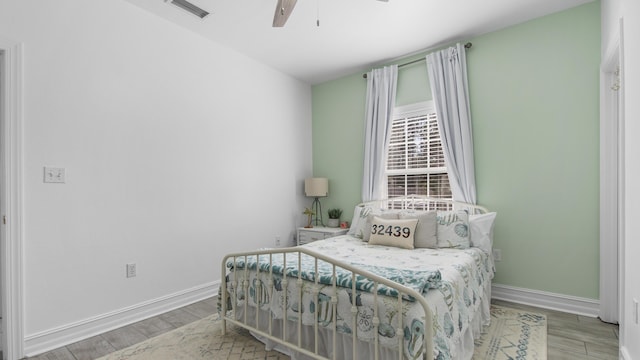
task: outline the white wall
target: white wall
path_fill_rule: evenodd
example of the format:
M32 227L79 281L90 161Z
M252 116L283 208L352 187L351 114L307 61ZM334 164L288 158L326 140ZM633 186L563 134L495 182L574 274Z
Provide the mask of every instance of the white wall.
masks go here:
M620 342L621 353L625 360L640 359L640 325L634 321L633 299L640 300L640 264L637 260L640 249L640 224L637 220L640 216L640 164L637 159L640 152L640 125L638 121L640 117L640 103L636 100L640 99L640 40L638 36L640 32L640 3L636 0L602 0L602 26L603 56L612 45L615 34L619 33L619 19L623 18L623 59L622 84L624 88L624 98L625 162L625 198L624 261L625 265L623 291L624 306L621 317Z
M24 289L26 352L56 344L55 333L125 309L197 288L210 288L221 278L220 263L223 253L273 245L276 235L293 244L293 229L303 221L301 210L308 200L302 196L302 180L311 173L311 87L226 48L221 47L123 1L94 1L72 0L42 1L3 0L0 6L0 36L24 43ZM67 184L43 184L43 166L66 167ZM137 262L138 277L125 279L125 263Z

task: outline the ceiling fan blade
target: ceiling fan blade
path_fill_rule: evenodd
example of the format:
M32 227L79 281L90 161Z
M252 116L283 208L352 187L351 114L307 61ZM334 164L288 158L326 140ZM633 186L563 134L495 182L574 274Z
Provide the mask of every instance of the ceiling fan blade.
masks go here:
M273 22L273 27L283 27L287 21L297 2L297 0L278 0L277 5L275 11Z

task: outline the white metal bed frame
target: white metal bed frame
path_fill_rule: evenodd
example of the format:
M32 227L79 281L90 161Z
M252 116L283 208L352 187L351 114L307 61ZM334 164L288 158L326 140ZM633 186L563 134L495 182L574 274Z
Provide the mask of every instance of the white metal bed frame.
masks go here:
M318 273L318 262L322 261L330 264L333 270L331 287L333 293L331 297L333 312L333 319L336 319L338 296L338 286L336 282L336 269L341 268L351 273L352 280L359 275L367 278L375 283L372 293L377 304L379 287L383 285L396 290L398 309L401 313L403 298L413 298L424 310L423 359L431 358L434 351L433 344L432 314L427 302L423 296L414 290L372 273L330 258L324 255L302 247L289 247L228 254L222 259L222 272L223 278L220 295L222 328L223 336L226 332L226 321L249 330L255 334L315 359L338 359L336 350L331 358L322 355L319 348L319 328L318 321L313 322L314 347L313 351L303 347L300 335L295 343L287 339L287 331L294 331L301 335L303 325L301 315L292 321L287 317L287 297L283 302L283 316L281 336L274 334L273 319L269 315L265 331L260 329L260 311L255 311L255 324L250 324L248 316L248 306L249 271L246 266L248 257L255 257L259 260L268 256L269 279L267 285L270 299L273 292L274 284L272 262L274 254L283 254L285 270L288 258L297 257L298 261L297 279L287 274L287 269L282 276L282 285L286 290L288 281L297 281L298 289L298 300L301 304L303 294L301 272L301 259L303 254L314 258L315 273ZM393 198L364 203L359 205L379 206L381 208L426 210L464 209L472 213L487 213L487 209L481 206L445 199L430 198L423 196L413 195L405 197ZM230 298L235 304L227 304L227 285L226 281L227 263L230 259L234 265L239 260L244 260L244 269L239 269L233 277ZM374 359L379 360L380 350L378 327L380 323L377 306L374 309L373 321L375 337L373 341L374 351ZM353 335L353 359L358 359L357 346L358 339L356 322L357 306L351 305ZM238 294L239 284L244 292L245 296L243 316L235 316L238 308ZM332 321L332 348L335 349L338 337L337 321ZM398 336L398 359L404 359L403 336ZM316 276L314 294L314 301L318 304L319 284ZM352 281L352 291L356 294L356 281ZM312 310L313 318L317 319L317 308ZM396 332L403 333L402 321ZM289 330L289 325L295 326L294 330ZM257 308L261 306L259 298Z

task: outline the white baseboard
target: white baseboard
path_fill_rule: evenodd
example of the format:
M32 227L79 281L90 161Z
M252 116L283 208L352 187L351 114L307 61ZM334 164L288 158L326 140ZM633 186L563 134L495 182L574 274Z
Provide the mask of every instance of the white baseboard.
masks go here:
M108 313L103 314L65 325L25 336L24 354L28 356L32 356L82 340L126 325L176 309L216 295L220 285L220 281L206 284L124 308Z
M598 300L541 291L496 284L492 284L492 298L517 303L548 309L592 317L598 317L600 304Z

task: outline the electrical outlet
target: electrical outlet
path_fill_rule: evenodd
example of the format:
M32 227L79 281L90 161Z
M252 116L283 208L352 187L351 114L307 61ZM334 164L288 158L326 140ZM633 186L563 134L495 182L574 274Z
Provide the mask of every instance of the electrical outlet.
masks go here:
M278 248L281 244L281 238L280 236L276 236L275 239L275 244Z
M127 278L136 277L137 272L136 269L136 264L134 263L130 263L132 264L126 264L126 276Z
M493 255L494 261L498 262L502 260L501 249L493 249Z
M44 182L47 183L65 183L65 170L64 168L60 168L44 167Z

